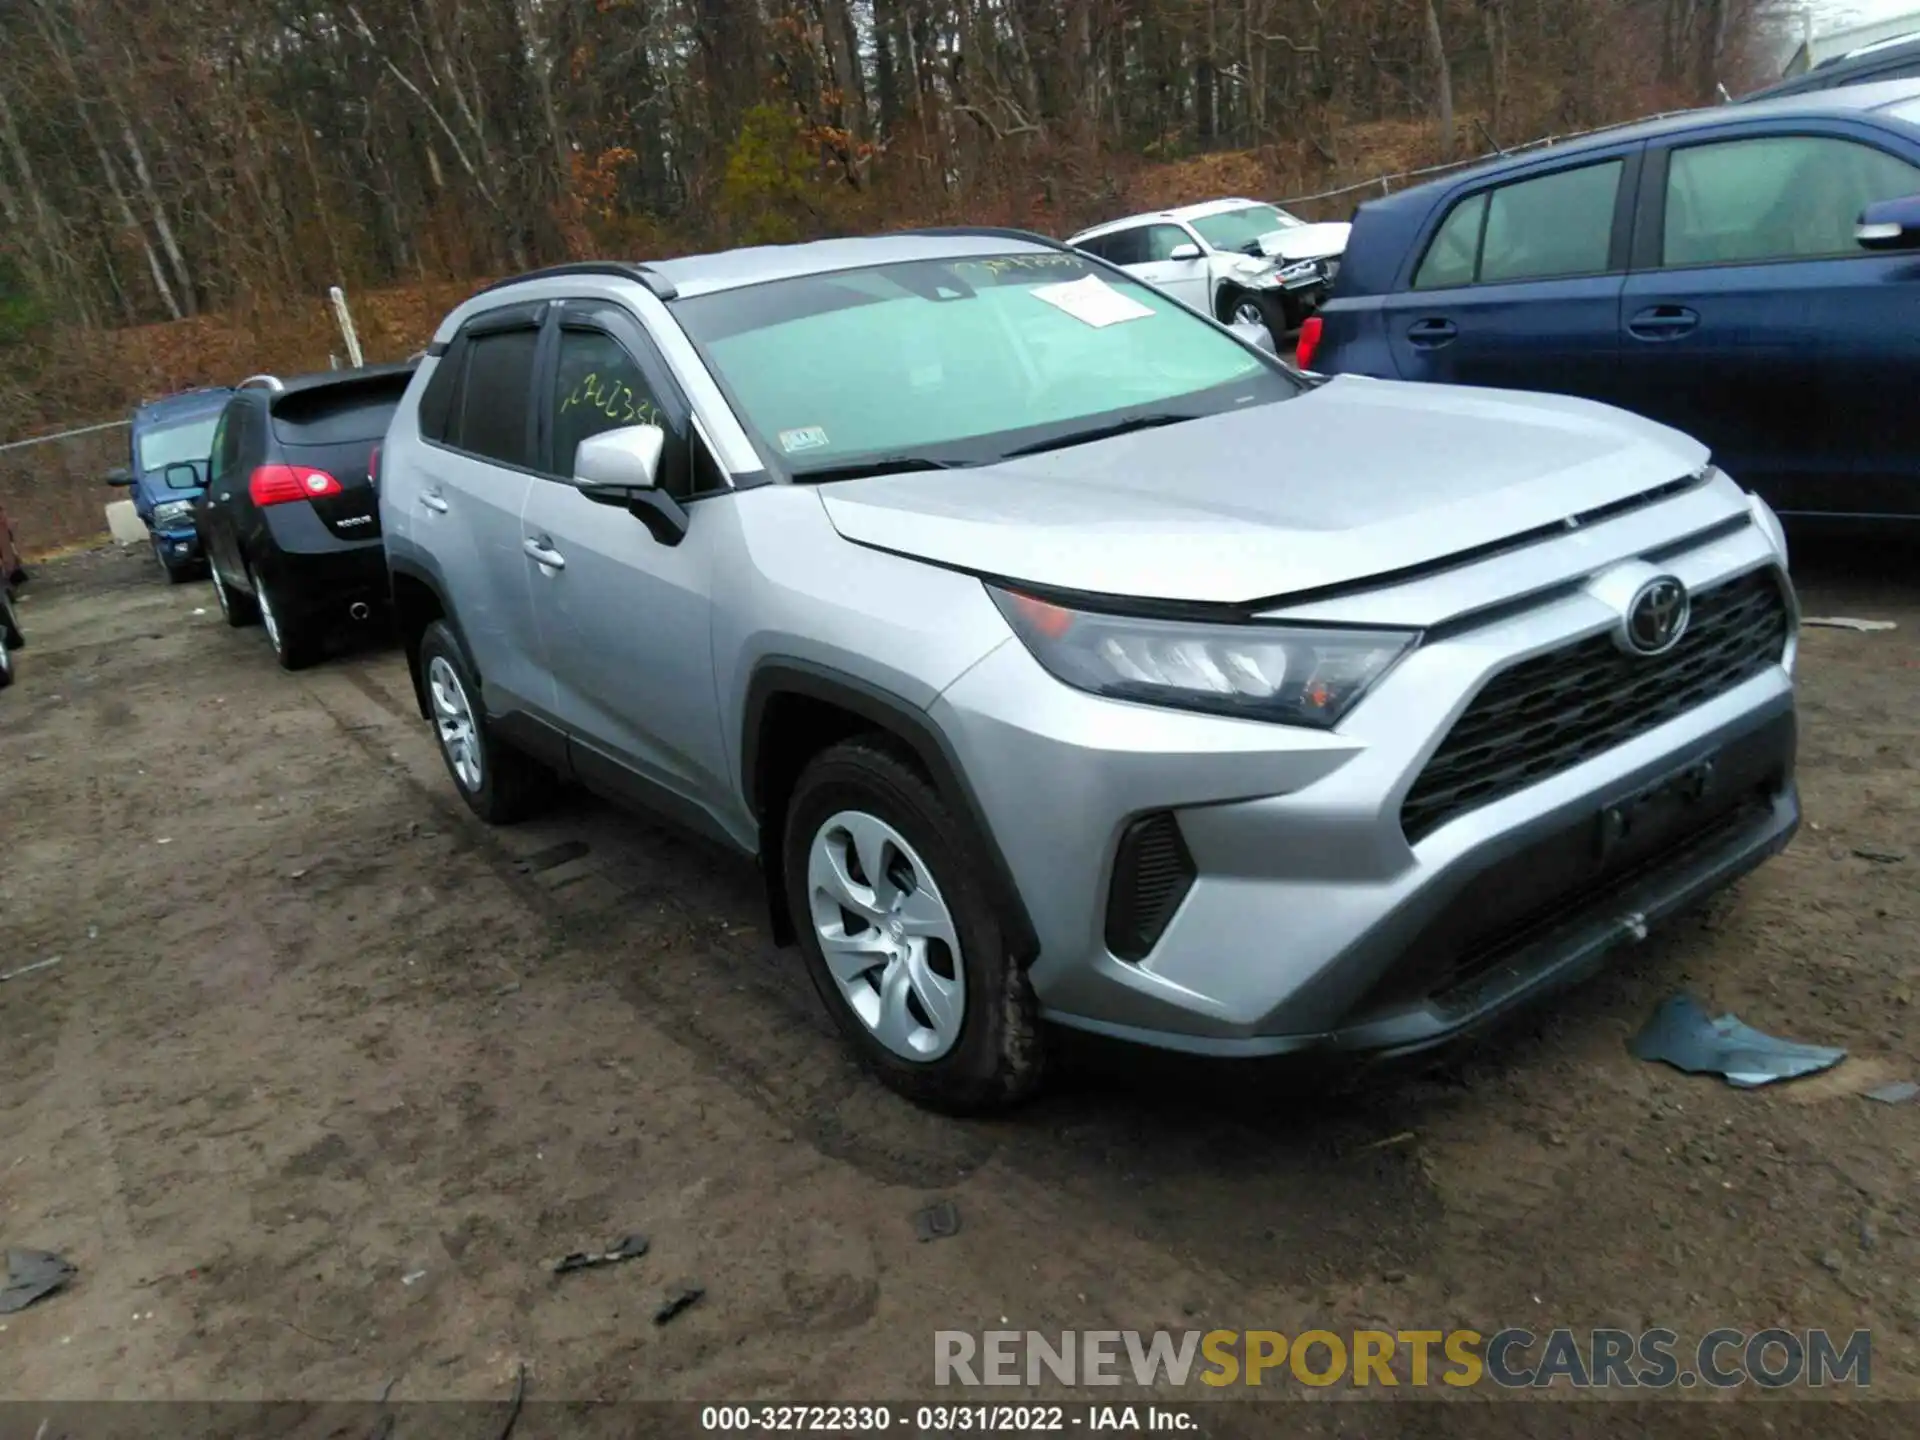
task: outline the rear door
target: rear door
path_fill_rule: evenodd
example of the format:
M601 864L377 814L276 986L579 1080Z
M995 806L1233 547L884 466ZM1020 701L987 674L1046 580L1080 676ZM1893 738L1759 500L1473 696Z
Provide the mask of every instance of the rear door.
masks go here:
M1710 446L1720 464L1783 511L1813 514L1913 513L1920 504L1920 424L1912 401L1920 386L1920 256L1865 252L1853 241L1854 222L1869 203L1920 192L1920 146L1858 121L1798 120L1791 129L1751 126L1690 144L1677 141L1650 151L1632 274L1625 287L1621 319L1624 401L1633 409L1686 431Z
M241 537L252 509L249 491L251 471L265 437L263 417L259 414L259 392L247 392L233 399L224 410L218 426L209 487L205 493L200 514L202 536L212 562L228 583L250 591L253 583L241 549Z
M1396 369L1407 380L1541 390L1611 400L1618 384L1619 312L1641 150L1637 146L1581 158L1549 170L1533 170L1505 183L1488 185L1453 199L1419 253L1406 287L1385 299L1383 309Z
M496 716L520 711L551 720L555 692L542 655L522 547L521 519L533 481L537 427L535 378L547 301L508 306L476 316L456 335L423 396L418 474L409 532L416 545L432 554L441 568L461 633L477 669L488 711Z
M729 489L717 468L698 456L688 406L640 324L624 307L606 300L581 300L564 305L546 390L547 442L543 448L545 478L535 481L525 511L523 569L529 581L576 776L599 789L694 820L726 812L729 765L722 745L711 640L714 547L725 527ZM571 483L576 447L589 436L636 424L658 424L668 435L660 487L687 505L691 527L678 545L663 544L625 510L590 500Z

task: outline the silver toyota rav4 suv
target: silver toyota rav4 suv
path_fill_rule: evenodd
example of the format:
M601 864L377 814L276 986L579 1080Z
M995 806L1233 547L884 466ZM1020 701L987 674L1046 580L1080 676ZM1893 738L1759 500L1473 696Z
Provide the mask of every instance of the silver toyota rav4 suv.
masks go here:
M1311 1050L1413 1053L1593 971L1605 953L1780 851L1795 830L1795 608L1780 525L1684 435L1579 399L1306 375L1104 262L1022 233L967 229L757 249L645 265L593 263L534 273L477 294L444 319L386 438L380 499L395 601L421 705L464 800L489 822L515 819L563 779L688 821L763 866L778 938L797 942L838 1027L886 1082L949 1110L1004 1104L1030 1091L1041 1073L1045 1022L1205 1055L1256 1056Z

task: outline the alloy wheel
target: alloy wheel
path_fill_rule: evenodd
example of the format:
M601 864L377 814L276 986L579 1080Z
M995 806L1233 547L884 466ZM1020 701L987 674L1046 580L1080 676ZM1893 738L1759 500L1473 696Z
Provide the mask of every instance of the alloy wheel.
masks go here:
M265 586L256 582L255 593L263 624L270 642L277 653L283 650L281 631Z
M843 811L831 817L817 830L809 851L808 889L811 918L826 965L849 1008L884 1047L905 1059L922 1062L939 1059L958 1042L966 1013L966 984L954 919L926 864L896 828L862 811Z
M1233 310L1232 323L1242 325L1265 325L1265 317L1258 305L1250 300L1241 300Z
M436 732L443 751L460 784L469 792L478 792L483 781L483 761L478 732L471 705L457 672L444 657L434 656L428 668L428 684L433 706Z

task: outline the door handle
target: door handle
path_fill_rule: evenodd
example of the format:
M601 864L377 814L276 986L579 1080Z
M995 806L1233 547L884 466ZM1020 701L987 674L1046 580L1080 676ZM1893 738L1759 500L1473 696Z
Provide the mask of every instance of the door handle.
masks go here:
M1417 348L1428 349L1437 349L1449 344L1458 337L1458 327L1454 322L1440 318L1430 318L1415 322L1408 330L1408 341Z
M1640 311L1629 320L1627 327L1629 333L1640 339L1654 342L1678 339L1692 332L1700 323L1699 313L1687 307L1678 305L1657 305Z
M554 570L561 570L565 568L565 557L548 545L546 537L525 539L523 543L523 549L526 554L540 564Z
M421 504L434 512L444 514L449 512L450 507L438 490L422 492L420 496Z

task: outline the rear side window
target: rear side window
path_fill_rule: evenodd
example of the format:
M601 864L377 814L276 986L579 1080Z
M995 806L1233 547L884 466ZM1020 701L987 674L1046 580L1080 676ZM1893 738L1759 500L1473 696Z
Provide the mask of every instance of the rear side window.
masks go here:
M1475 277L1480 239L1488 196L1482 193L1456 204L1436 235L1415 277L1414 288L1421 290L1450 288L1472 284Z
M237 463L239 437L237 419L237 407L231 404L222 411L217 423L210 456L210 478L216 480L231 472Z
M383 436L411 377L404 373L330 384L277 397L271 408L271 423L276 438L282 443L299 446L321 445L380 440Z
M1624 161L1616 160L1546 176L1496 190L1490 195L1478 277L1481 283L1604 273L1608 268L1615 207Z
M1610 268L1614 214L1625 161L1617 159L1513 183L1460 201L1436 235L1416 275L1415 289L1601 274Z
M1867 205L1920 192L1920 169L1869 145L1832 137L1769 136L1696 146L1674 151L1669 162L1662 258L1667 267L1746 263L1864 254L1853 239L1857 217Z
M1103 257L1115 265L1131 265L1148 263L1150 258L1147 231L1143 227L1109 234L1101 239Z
M439 358L423 390L418 411L418 424L422 437L430 441L441 442L446 440L450 421L455 411L460 380L464 372L467 348L465 337L457 337Z
M468 358L458 417L450 427L447 442L474 455L522 468L532 467L529 425L533 373L539 333L536 329L522 328L471 336L468 341Z

